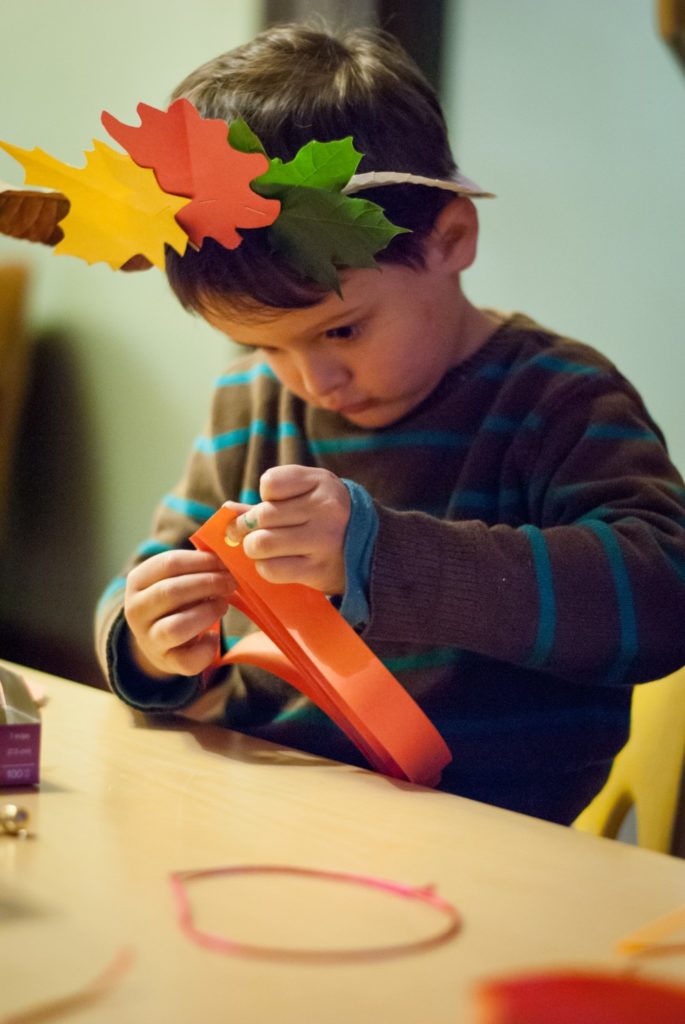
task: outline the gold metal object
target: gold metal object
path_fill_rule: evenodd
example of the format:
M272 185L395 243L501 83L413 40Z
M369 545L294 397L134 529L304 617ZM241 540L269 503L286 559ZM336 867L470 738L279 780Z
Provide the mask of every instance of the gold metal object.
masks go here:
M25 808L12 803L7 803L0 806L0 832L16 838L31 838L33 834L29 832L28 828L30 817L29 811Z

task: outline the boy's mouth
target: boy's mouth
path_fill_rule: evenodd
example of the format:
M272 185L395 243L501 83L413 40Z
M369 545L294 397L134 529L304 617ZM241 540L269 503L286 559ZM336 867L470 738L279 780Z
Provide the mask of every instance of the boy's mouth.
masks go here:
M328 402L324 400L314 403L321 408L334 413L342 415L354 414L365 410L377 404L375 399L366 399L353 402Z
M344 416L358 414L363 412L371 408L377 403L372 399L366 399L366 400L346 405L340 407L335 411Z

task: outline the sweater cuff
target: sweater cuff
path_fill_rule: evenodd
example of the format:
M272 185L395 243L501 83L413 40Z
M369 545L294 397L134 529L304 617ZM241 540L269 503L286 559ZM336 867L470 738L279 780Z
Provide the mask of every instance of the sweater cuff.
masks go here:
M179 676L163 680L148 676L139 669L131 656L128 643L128 628L122 611L114 622L107 641L107 661L108 677L111 688L124 702L137 709L148 712L173 712L184 707L193 701L202 691L202 676L187 677Z

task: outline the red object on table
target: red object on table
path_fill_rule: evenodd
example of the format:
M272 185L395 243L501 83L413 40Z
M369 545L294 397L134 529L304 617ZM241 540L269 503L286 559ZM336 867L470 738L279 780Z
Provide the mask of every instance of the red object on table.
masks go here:
M475 990L473 1024L685 1024L685 987L624 973L604 973L581 969L516 976L484 982Z

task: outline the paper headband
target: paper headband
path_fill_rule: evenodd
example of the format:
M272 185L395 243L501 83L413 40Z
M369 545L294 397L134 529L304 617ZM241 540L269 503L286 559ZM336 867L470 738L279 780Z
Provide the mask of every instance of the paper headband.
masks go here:
M165 244L183 255L188 245L198 248L210 237L229 250L240 246L243 231L265 227L272 249L288 261L302 276L339 290L337 267L375 267L374 255L405 229L391 224L378 204L351 196L368 188L409 183L431 186L474 197L492 197L460 174L449 181L393 172L354 173L363 155L355 150L351 137L329 142L310 141L288 162L268 157L259 139L241 119L231 122L203 118L188 100L179 98L165 112L141 102L137 109L142 123L137 127L125 125L105 111L101 116L104 127L126 152L122 153L95 139L82 169L65 164L37 148L29 151L0 140L0 147L25 167L25 183L49 189L45 193L0 186L0 232L53 245L57 253L78 256L89 263L104 262L116 269L164 268Z

